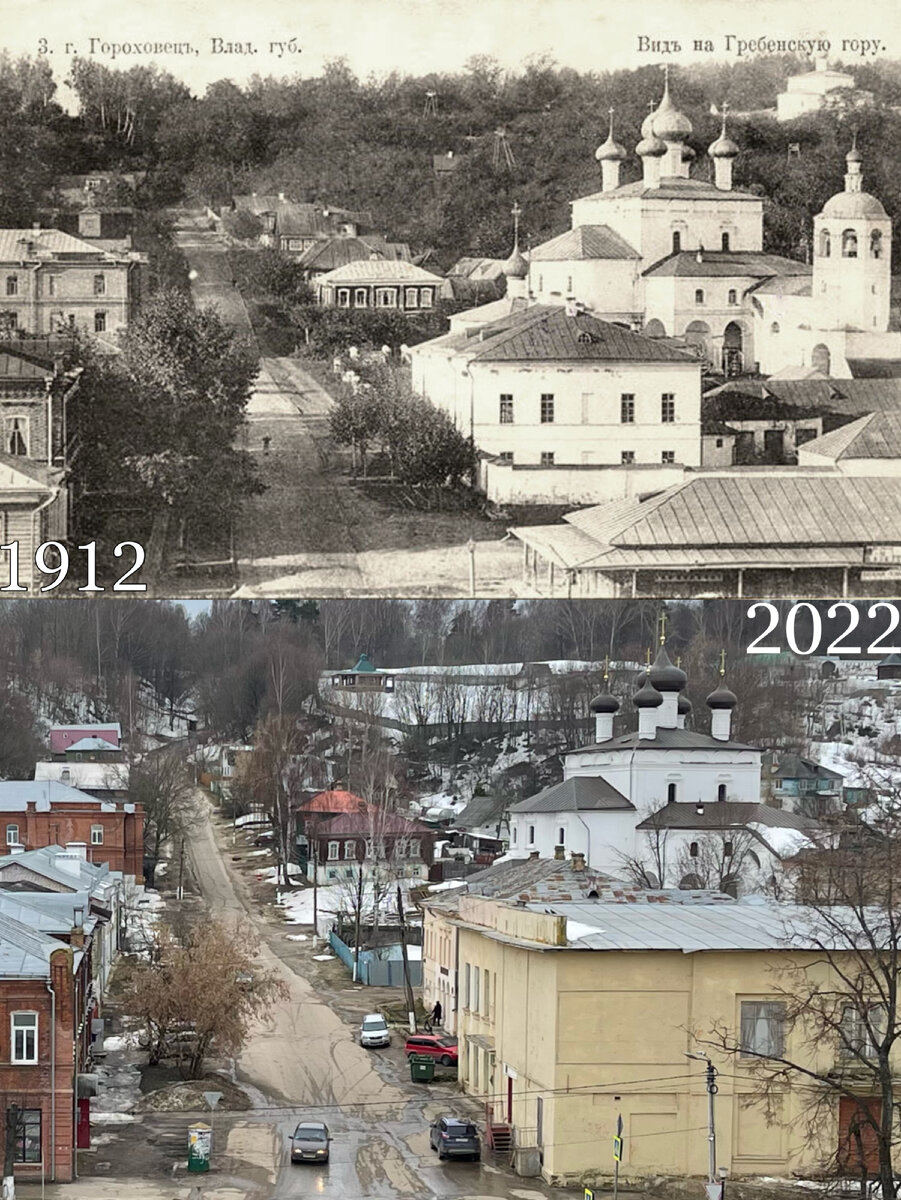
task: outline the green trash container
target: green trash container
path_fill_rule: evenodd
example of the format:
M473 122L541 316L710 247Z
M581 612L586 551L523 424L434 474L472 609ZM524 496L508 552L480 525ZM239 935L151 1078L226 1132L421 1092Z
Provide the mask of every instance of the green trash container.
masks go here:
M435 1061L430 1055L424 1055L412 1054L410 1057L411 1080L415 1082L430 1082L434 1080L435 1070Z

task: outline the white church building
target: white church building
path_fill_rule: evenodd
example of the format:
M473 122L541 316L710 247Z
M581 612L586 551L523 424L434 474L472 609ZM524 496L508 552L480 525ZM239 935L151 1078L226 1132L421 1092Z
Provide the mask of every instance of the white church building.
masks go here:
M782 858L797 851L819 826L816 820L761 803L761 750L732 739L731 724L737 696L722 683L706 698L710 716L709 733L684 728L692 706L683 693L687 678L661 648L654 663L642 675L632 701L637 714L637 729L614 738L614 718L621 705L614 696L603 693L590 702L595 718L594 741L565 754L563 781L510 806L510 852L512 856L582 854L591 868L621 878L630 865L642 867L649 887L697 887L711 884L691 865L715 853L728 859L734 850L737 859L732 886L740 894L764 889Z
M727 134L725 114L720 135L708 148L709 165L695 168L691 121L674 104L667 80L660 104L645 118L636 150L642 177L621 183L621 169L629 154L611 132L595 154L602 170L602 190L572 201L571 229L531 249L527 261L517 243L506 265L507 297L453 317L450 333L411 349L413 388L453 416L495 466L490 493L497 498L591 499L622 498L668 485L660 468L694 469L700 462L700 369L692 371L679 350L726 377L754 373L801 379L813 373L851 379L863 363L872 378L885 363L901 361L901 333L889 330L891 222L879 200L863 190L862 156L855 143L848 155L844 189L828 201L813 222L813 265L764 252L764 200L733 185L733 168L741 147ZM552 467L562 481L555 492L533 472ZM582 489L573 472L604 467ZM677 384L676 395L658 379L663 364ZM553 317L554 308L573 319L571 324Z

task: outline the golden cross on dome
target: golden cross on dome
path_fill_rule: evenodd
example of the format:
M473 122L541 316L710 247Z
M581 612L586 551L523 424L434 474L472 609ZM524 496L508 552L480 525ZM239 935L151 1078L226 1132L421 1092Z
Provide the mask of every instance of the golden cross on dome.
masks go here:
M659 621L659 625L660 633L659 638L661 646L665 644L666 632L667 616L665 610L660 614Z
M511 211L514 221L514 238L516 243L518 244L519 223L519 219L523 211L516 200Z
M608 681L609 675L609 655L606 655L604 662L604 670L603 679L605 683Z
M726 653L723 648L720 655L720 676L724 678L726 673L725 671Z
M651 664L651 649L647 647L646 652L646 665L649 667Z

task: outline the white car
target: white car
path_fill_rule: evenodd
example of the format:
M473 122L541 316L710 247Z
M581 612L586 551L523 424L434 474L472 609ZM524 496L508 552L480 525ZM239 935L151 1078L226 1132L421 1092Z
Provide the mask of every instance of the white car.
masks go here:
M363 1047L370 1048L390 1045L390 1032L384 1017L378 1014L371 1014L363 1018L360 1033L360 1042Z

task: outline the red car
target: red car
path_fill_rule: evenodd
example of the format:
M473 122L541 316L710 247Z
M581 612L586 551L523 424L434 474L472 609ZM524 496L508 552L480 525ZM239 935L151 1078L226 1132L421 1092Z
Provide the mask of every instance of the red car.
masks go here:
M405 1045L405 1053L409 1059L413 1054L429 1055L435 1058L441 1065L448 1066L452 1065L456 1066L458 1062L458 1043L456 1038L442 1035L424 1034L408 1035Z

